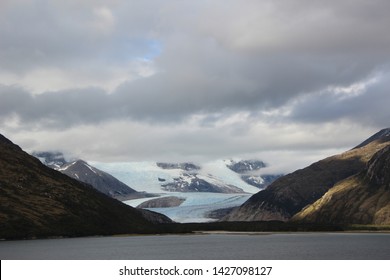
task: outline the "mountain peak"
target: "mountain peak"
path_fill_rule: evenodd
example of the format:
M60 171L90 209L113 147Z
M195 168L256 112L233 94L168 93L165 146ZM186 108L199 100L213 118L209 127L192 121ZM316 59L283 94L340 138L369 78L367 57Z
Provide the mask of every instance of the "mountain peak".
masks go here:
M83 160L79 159L71 162L68 162L62 165L58 168L54 167L54 169L55 169L62 172L62 171L69 170L79 169L81 168L85 169L86 167L90 167L89 169L91 169L91 167L87 164L88 163Z
M63 153L62 152L54 151L40 151L36 152L33 152L32 155L40 160L45 165L54 169L58 169L62 166L68 163L68 162L65 158Z
M355 149L360 148L372 142L377 141L383 142L390 141L390 128L384 128L367 139L357 146L352 149Z
M372 159L376 160L369 165L373 171L369 174L371 181L381 183L390 181L388 177L381 176L388 171L390 161L387 157L386 149L374 156L380 150L390 145L390 127L380 131L369 138L353 149L349 151L323 159L304 168L284 176L275 181L264 190L254 195L240 207L234 210L222 219L228 221L232 221L279 220L286 221L305 207L312 204L323 196L338 183L365 170L369 161ZM382 175L375 177L378 174Z
M308 223L347 224L367 224L388 225L390 221L390 146L386 146L374 154L364 170L336 183L333 187L314 203L305 207L291 219L294 221Z
M120 181L115 178L111 175L90 165L85 161L81 159L71 162L67 163L56 169L62 173L67 175L82 182L92 185L96 189L101 192L107 195L115 197L119 197L137 193L136 191Z
M233 160L226 160L226 166L233 171L237 173L242 174L250 172L259 170L262 168L266 167L266 165L263 161L257 160L241 160L237 161Z

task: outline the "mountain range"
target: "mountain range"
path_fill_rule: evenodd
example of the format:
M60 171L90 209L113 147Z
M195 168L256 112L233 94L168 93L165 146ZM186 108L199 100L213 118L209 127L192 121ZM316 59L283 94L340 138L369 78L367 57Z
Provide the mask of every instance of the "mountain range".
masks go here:
M130 199L148 196L148 192L156 193L165 192L203 192L226 193L241 193L246 192L253 193L260 189L264 188L281 175L260 175L253 173L267 166L264 162L257 160L243 160L235 161L231 160L219 161L202 166L187 162L177 163L155 162L157 163L141 162L119 163L107 163L96 162L92 164L80 159L72 161L67 161L62 153L58 152L47 152L34 152L32 155L38 158L42 163L71 177L80 181L90 184L98 190L110 196L115 197L121 200ZM141 178L137 182L137 176ZM108 173L102 170L108 170ZM131 177L129 181L127 177ZM130 186L134 186L135 190Z
M0 135L0 238L26 238L56 236L75 236L157 232L155 223L172 221L160 214L145 210L135 209L96 190L91 186L69 177L42 164L39 160L23 151L20 147L14 144L2 135Z
M163 162L118 162L114 163L90 162L91 165L112 175L121 181L138 191L143 191L159 195L159 198L134 199L123 202L135 207L144 207L163 214L178 222L206 222L218 220L215 216L209 214L215 210L229 208L241 205L250 195L258 192L259 188L249 184L243 180L240 174L228 167L232 160L218 160L205 163L201 165L188 162L181 163ZM256 170L252 170L251 174L259 180L265 182L260 175L256 174ZM247 160L236 160L243 164ZM259 166L265 166L262 162Z
M258 171L267 166L264 162L257 160L222 160L206 163L202 165L186 162L179 163L161 162L141 162L107 163L96 162L88 163L83 160L67 161L62 153L56 152L34 152L33 155L46 165L71 177L82 182L89 184L99 191L124 202L129 205L139 208L151 209L169 216L177 221L185 222L198 221L196 222L217 220L217 216L211 213L217 210L239 206L252 194L263 188L279 175L259 175ZM225 196L217 194L226 194Z
M172 220L181 222L194 221L210 221L225 215L220 221L263 221L280 221L287 224L318 225L340 225L361 224L390 225L390 127L380 131L350 150L318 161L307 167L278 178L267 187L260 190L244 181L242 176L255 176L260 182L265 177L257 174L265 165L262 161L246 160L221 160L201 165L190 163L129 163L90 163L80 160L67 162L60 153L40 155L38 159L26 153L22 149L0 134L0 239L120 234L125 233L156 233L167 227L160 227L162 223L172 225ZM121 202L113 198L118 195L134 195L143 191L158 194L160 198L146 197ZM159 213L131 207L125 204L155 209ZM247 227L248 223L233 223L235 229L239 230L241 225ZM213 185L206 188L203 183Z
M255 193L260 189L264 188L280 175L273 174L269 175L259 175L257 171L266 166L262 161L254 160L218 160L211 162L207 162L201 165L187 162L181 163L153 162L116 162L112 163L96 162L90 162L91 165L112 175L116 178L138 191L145 191L151 193L180 192L203 192L226 193ZM239 165L243 165L247 164L248 169L234 170L230 167L233 163ZM257 182L249 183L243 179L246 176L251 178L251 180ZM258 167L254 168L255 164ZM253 167L250 170L249 166Z
M378 224L389 223L390 204L388 182L390 170L388 159L390 140L390 127L380 131L354 148L341 154L329 157L302 169L286 175L276 180L265 189L254 195L241 206L235 209L221 219L225 221L268 221L272 220L289 221L292 217L292 221L327 223L369 223Z

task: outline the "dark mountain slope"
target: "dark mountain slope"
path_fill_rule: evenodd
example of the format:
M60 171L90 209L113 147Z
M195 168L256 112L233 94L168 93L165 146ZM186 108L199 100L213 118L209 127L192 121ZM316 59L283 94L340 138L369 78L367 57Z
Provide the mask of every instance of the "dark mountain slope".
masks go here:
M25 238L55 236L72 236L103 235L125 233L137 233L153 232L157 229L139 211L97 191L90 186L73 179L44 165L36 158L27 154L0 134L0 238Z
M103 193L122 201L131 199L155 196L144 192L138 192L128 186L111 175L92 166L80 159L68 162L62 153L60 152L40 151L42 152L33 152L32 155L40 160L45 165L77 180L88 184Z
M371 138L355 148L342 154L333 156L317 162L303 169L294 172L280 178L275 181L264 190L254 195L245 203L240 207L235 209L221 220L234 221L279 220L286 221L306 206L314 202L321 197L338 182L365 169L367 163L375 153L390 144L387 133L383 133Z
M293 221L307 222L312 223L355 224L390 224L390 146L387 146L374 155L367 165L367 168L362 172L356 175L350 177L338 183L323 196L313 204L307 207L293 217Z

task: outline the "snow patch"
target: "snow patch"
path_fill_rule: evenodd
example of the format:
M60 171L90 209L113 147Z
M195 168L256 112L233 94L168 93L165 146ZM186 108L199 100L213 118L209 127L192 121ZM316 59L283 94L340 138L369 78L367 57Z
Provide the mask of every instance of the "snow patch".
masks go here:
M94 168L89 165L85 163L84 165L90 169L91 171L97 175L99 174L94 170Z
M63 167L56 168L56 170L61 171L67 170L67 169L72 166L77 162L73 162Z
M194 172L190 172L180 169L162 169L153 162L127 162L111 163L91 162L91 165L110 174L131 187L138 191L145 191L151 193L172 193L167 189L162 188L162 185L167 185L175 182L175 178L179 186L183 187L190 184L197 178L205 181L213 185L228 188L232 186L242 189L244 192L253 194L259 191L259 189L250 185L241 179L239 174L236 173L228 168L225 161L220 160L207 163L202 166L201 169Z

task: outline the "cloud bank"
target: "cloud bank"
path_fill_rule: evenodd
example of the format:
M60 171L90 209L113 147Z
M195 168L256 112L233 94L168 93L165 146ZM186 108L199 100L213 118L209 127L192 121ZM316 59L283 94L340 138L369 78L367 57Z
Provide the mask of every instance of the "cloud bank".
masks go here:
M379 129L388 126L390 96L387 91L390 83L390 38L387 31L390 21L386 11L390 9L388 1L277 1L181 1L36 1L3 1L0 5L0 121L3 132L30 150L52 148L67 150L95 160L121 160L163 158L207 158L256 155L271 151L305 151L322 156L332 148L339 149L354 145Z

